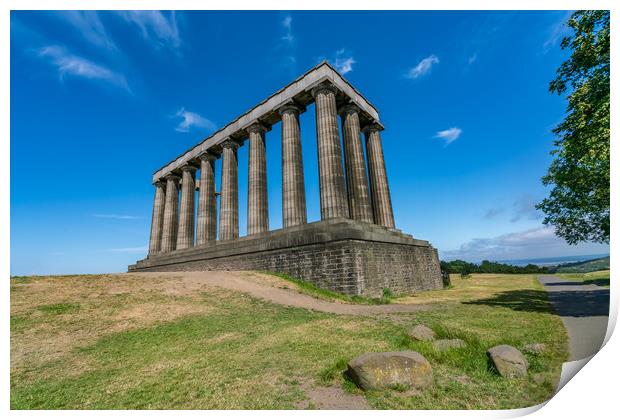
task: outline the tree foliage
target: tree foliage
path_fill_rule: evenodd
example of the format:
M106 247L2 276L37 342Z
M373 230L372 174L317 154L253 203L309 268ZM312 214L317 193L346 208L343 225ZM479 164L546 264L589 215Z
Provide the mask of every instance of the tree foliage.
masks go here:
M544 223L554 225L558 236L562 237L570 244L586 241L608 243L610 235L610 17L609 11L577 11L566 22L573 32L562 40L561 47L572 51L570 58L559 67L555 79L550 82L549 91L560 95L567 94L568 103L566 117L553 131L557 138L554 143L555 149L551 152L555 157L543 181L545 185L553 186L549 196L536 206L545 213Z
M461 276L465 278L472 273L484 273L507 274L522 274L545 273L550 271L548 267L531 264L524 266L517 266L484 260L479 264L472 263L461 260L455 260L451 261L441 261L440 263L442 272L461 274Z

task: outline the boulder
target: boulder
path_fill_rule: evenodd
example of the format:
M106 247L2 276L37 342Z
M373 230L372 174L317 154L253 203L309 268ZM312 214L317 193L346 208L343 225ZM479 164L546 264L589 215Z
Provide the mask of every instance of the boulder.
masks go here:
M531 343L533 344L528 344L523 347L524 352L537 355L545 352L546 350L546 345L542 343Z
M402 351L398 352L366 353L354 359L348 363L348 375L361 389L366 390L390 388L401 386L423 389L429 387L432 383L432 368L430 364L421 354L411 351Z
M408 333L409 337L415 340L420 341L434 341L436 336L434 331L422 324L418 324Z
M518 378L527 376L528 363L520 351L513 347L508 345L498 345L488 350L487 354L492 364L500 375L507 378Z
M439 339L441 340L436 340L433 344L434 348L438 351L443 351L454 348L461 348L466 346L466 344L463 340L459 339Z

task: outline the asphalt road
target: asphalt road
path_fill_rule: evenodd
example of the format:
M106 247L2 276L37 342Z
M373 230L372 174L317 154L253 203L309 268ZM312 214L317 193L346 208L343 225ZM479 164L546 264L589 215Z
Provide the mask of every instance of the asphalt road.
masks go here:
M568 333L570 354L569 361L579 360L595 354L601 347L606 333L609 309L609 289L594 285L584 285L579 282L571 281L550 275L539 276L540 281L548 292L550 301L556 311L560 316Z

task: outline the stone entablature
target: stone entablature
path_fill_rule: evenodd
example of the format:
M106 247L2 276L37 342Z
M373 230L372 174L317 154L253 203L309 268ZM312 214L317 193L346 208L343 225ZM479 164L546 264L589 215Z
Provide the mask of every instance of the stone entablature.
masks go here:
M242 139L247 138L247 128L258 121L269 126L274 124L280 120L278 109L284 105L291 103L304 106L314 101L310 92L315 87L322 83L327 82L335 87L341 95L346 96L350 101L358 106L363 114L365 119L370 122L380 123L378 113L374 106L365 98L330 65L324 61L266 99L230 123L214 133L192 148L154 173L152 179L154 183L165 177L166 174L179 169L186 163L198 158L203 153L209 151L219 153L221 143L231 138L236 139Z

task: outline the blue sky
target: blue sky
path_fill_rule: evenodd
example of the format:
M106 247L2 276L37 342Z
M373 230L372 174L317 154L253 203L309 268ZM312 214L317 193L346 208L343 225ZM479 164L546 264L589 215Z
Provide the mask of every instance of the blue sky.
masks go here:
M608 245L586 244L571 248L542 224L542 215L532 207L547 193L539 181L551 161L552 129L563 117L566 100L548 93L548 83L567 54L559 49L567 11L508 12L11 12L11 274L119 272L146 255L153 199L152 172L326 58L378 108L384 125L383 140L397 227L437 246L443 258L504 259L607 253ZM320 219L313 106L301 117L304 164L309 221ZM281 227L280 125L267 134L270 226ZM247 149L239 151L240 201L240 232L245 235L247 195Z

